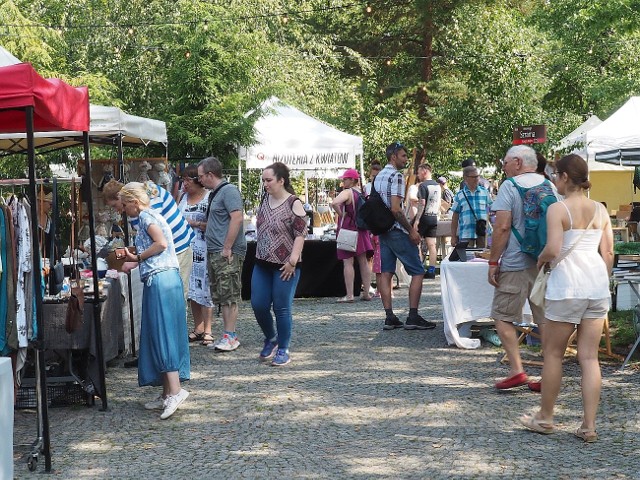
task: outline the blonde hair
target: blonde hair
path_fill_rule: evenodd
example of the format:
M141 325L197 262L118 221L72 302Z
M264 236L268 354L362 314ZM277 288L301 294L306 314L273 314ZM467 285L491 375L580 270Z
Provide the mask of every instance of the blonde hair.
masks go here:
M146 184L138 182L130 182L122 187L118 194L121 201L125 202L137 200L141 206L146 207L150 207L150 198L148 193L148 189Z

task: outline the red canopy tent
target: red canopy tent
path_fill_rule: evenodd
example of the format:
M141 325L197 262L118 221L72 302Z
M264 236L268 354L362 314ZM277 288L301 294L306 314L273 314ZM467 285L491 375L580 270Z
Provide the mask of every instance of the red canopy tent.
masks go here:
M33 131L55 131L60 130L83 131L89 131L89 102L88 89L84 87L74 88L58 79L43 79L27 62L0 68L0 110L5 110L0 116L0 133L25 133L27 128L26 107L32 107L34 111L33 124Z
M67 130L84 132L85 170L90 176L90 167L88 133L90 121L89 116L89 96L87 87L75 88L57 79L43 79L28 62L0 67L0 133L26 133L27 141L26 151L29 165L29 183L28 196L31 206L32 232L38 232L34 135L34 131L56 131ZM42 452L45 457L45 469L48 473L51 469L50 441L47 402L46 376L44 365L42 306L42 292L40 288L34 288L36 311L37 339L36 359L38 394L38 439L28 465L31 470L33 458L37 461L38 452ZM38 235L32 234L34 285L41 285L42 279L38 239ZM99 302L94 301L94 320L97 324L97 348L99 356L102 357L102 347ZM92 206L89 207L89 222L91 238L95 238ZM94 292L99 292L97 272L94 267ZM92 258L96 258L95 243L91 242ZM104 365L100 361L101 375L104 386ZM102 392L103 406L106 410L106 392Z

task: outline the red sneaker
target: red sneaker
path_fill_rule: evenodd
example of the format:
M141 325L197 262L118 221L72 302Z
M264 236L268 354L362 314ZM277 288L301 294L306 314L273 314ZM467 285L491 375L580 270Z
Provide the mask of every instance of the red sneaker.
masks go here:
M499 390L504 390L513 388L518 387L524 385L528 383L528 378L525 372L520 373L499 382L495 383L495 388Z
M534 392L541 392L541 383L539 380L538 382L532 381L533 382L529 382L528 385L529 389Z

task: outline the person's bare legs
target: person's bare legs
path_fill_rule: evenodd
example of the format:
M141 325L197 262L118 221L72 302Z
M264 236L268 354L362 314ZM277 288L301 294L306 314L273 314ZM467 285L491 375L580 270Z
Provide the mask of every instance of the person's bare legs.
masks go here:
M363 298L370 298L371 274L366 253L364 253L357 256L358 263L360 271L363 289L362 294Z
M392 272L384 272L379 275L378 290L380 294L384 309L392 309L391 285L393 274Z
M238 305L235 303L228 305L222 305L222 319L223 317L224 330L230 332L235 332L238 314Z
M422 291L424 275L413 275L410 282L409 289L409 308L418 308Z
M211 335L212 331L212 326L213 308L202 305L193 300L190 300L190 304L193 318L194 318L194 332L200 332Z
M582 378L581 383L584 414L581 428L590 431L595 431L595 421L600 399L601 383L601 371L598 358L598 349L601 339L604 323L604 319L583 319L581 323L578 327L577 354L582 373Z
M163 389L163 397L167 398L166 397L170 395L175 395L180 392L181 388L178 371L173 371L171 372L166 372L162 373Z
M563 371L563 360L568 340L575 329L575 325L571 323L552 321L547 320L545 325L542 342L544 350L544 363L542 373L541 407L537 417L540 420L544 420L551 424L553 423L554 408L561 386Z
M502 346L506 353L509 361L510 370L508 377L511 377L524 371L522 364L519 348L517 331L512 323L507 321L495 320L495 328L502 343Z
M345 285L346 295L346 299L353 299L354 295L354 279L355 275L354 268L353 257L349 257L351 258L343 259L343 273Z
M437 262L437 257L436 238L434 237L428 237L424 240L426 240L429 258L429 265L432 266L436 266Z

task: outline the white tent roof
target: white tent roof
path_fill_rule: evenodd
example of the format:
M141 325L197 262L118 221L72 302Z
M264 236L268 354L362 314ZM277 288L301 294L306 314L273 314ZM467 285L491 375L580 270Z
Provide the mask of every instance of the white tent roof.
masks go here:
M293 170L322 170L355 168L357 155L363 156L363 138L341 131L306 114L297 109L282 102L277 97L272 97L261 105L260 109L265 109L269 112L254 124L256 132L256 143L252 146L239 148L240 158L246 160L246 168L261 169L277 161L285 163Z
M167 145L167 135L165 122L127 114L118 108L95 105L90 105L90 140L96 143L103 143L111 137L122 135L124 144L131 145L146 145L155 142ZM81 143L83 132L35 132L35 148L53 149L64 148ZM26 150L26 134L0 134L0 151L18 153ZM23 63L0 45L0 67Z
M640 97L632 97L621 107L602 123L590 131L588 137L588 143L589 153L594 153L619 149L636 148L640 148Z
M122 134L124 145L148 145L151 141L167 145L167 135L165 122L157 120L130 115L115 107L108 107L96 105L90 105L90 128L89 135L91 143L113 143L112 138ZM83 132L35 132L34 137L36 148L45 149L56 149L69 147L81 143ZM26 134L0 134L0 150L8 152L20 152L26 150Z
M0 67L8 66L23 63L3 47L0 45Z
M569 134L559 141L559 142L554 148L554 150L561 150L572 146L578 144L578 148L582 147L582 149L586 148L587 140L587 132L588 132L598 125L602 123L601 119L595 115L591 115L587 120ZM574 151L574 153L579 153L579 151Z

